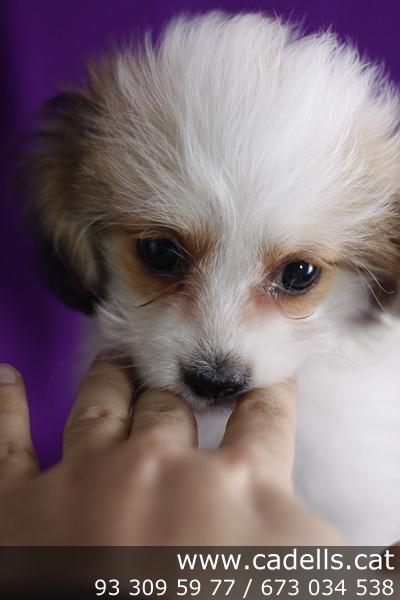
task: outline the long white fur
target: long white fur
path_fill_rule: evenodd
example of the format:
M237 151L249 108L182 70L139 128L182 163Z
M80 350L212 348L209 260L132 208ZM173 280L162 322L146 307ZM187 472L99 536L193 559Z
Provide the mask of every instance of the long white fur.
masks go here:
M120 119L118 114L104 124L114 142L114 159L108 167L115 194L113 201L125 218L147 217L156 223L189 232L205 225L217 234L221 245L206 270L199 266L201 281L195 323L170 296L136 309L142 300L115 271L111 279L108 299L99 309L98 318L106 339L129 350L146 386L170 389L184 396L199 412L199 425L205 446L218 436L226 416L222 410L202 411L200 402L180 383L179 362L200 347L235 354L252 367L253 386L264 386L296 373L300 381L299 431L295 475L298 494L341 529L351 542L385 545L400 536L400 379L396 356L400 343L399 324L385 315L375 326L355 324L369 309L369 288L357 271L344 270L335 289L308 318L294 319L277 309L245 324L240 318L249 290L264 276L257 254L261 246L280 246L289 254L308 245L317 245L323 252L339 251L350 265L358 248L368 255L372 222L382 228L389 212L397 210L394 199L399 191L398 96L379 69L362 61L354 48L340 43L330 32L304 37L287 24L252 13L229 18L219 12L196 18L180 18L170 24L156 50L148 42L142 56L128 49L116 61L118 88L132 112L132 120ZM155 124L154 113L173 126L173 138Z

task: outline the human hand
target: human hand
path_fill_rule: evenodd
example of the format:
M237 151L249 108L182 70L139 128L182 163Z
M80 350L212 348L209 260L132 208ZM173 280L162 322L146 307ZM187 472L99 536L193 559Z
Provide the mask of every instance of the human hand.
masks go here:
M0 366L0 379L8 374L9 382L0 384L0 545L279 545L327 545L344 543L338 533L306 508L294 497L291 478L295 432L295 387L288 383L269 389L254 390L242 397L230 419L220 449L209 452L198 450L195 419L188 405L181 399L167 392L147 391L138 398L132 419L130 415L132 390L127 374L115 362L103 358L95 362L82 382L65 430L63 460L44 474L40 472L31 441L28 410L22 377L13 368Z

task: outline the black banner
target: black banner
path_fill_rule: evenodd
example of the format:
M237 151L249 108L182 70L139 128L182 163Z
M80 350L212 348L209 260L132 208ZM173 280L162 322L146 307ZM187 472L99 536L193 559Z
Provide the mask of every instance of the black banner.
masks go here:
M354 547L222 547L132 548L128 547L92 548L26 548L8 547L0 549L0 597L8 600L36 598L58 600L64 599L111 599L123 600L138 598L221 600L262 600L267 598L294 599L326 598L354 600L358 598L400 599L400 549L389 549Z

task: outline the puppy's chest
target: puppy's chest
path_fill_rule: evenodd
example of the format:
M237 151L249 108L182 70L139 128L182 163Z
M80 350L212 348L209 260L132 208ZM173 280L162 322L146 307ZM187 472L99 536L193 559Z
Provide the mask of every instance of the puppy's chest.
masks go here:
M336 526L352 544L387 545L400 537L400 415L400 323L390 321L386 326L373 330L371 334L345 341L337 353L311 362L302 369L299 381L298 429L294 473L296 492L306 503ZM220 441L229 413L221 410L200 414L198 418L200 444L204 447L216 447Z

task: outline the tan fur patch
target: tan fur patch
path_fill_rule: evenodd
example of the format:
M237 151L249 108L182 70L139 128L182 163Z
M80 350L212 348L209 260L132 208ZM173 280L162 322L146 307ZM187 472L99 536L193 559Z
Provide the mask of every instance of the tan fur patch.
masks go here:
M109 243L112 250L109 258L110 268L130 287L134 289L135 295L139 295L138 304L141 305L155 301L161 297L165 298L176 293L182 284L178 277L153 273L148 270L140 259L137 252L137 246L138 238L121 233L115 233L109 236Z
M321 269L319 278L310 290L298 295L296 294L285 293L284 291L278 291L274 294L274 298L281 311L288 317L294 319L301 319L306 318L312 315L318 307L334 288L335 284L340 276L338 270L331 267L318 265Z
M318 306L328 295L334 287L340 276L340 269L337 263L315 258L309 251L302 250L286 256L276 247L262 253L265 272L265 279L250 291L249 301L244 308L243 318L247 322L252 319L256 319L267 311L280 310L287 316L294 319L302 319L312 315ZM307 291L301 294L288 293L278 288L275 283L284 265L290 262L300 260L308 262L320 268L320 275L315 284Z
M160 298L175 295L179 301L184 303L187 309L194 304L200 286L197 265L207 260L216 243L204 229L197 235L179 234L166 228L157 229L149 226L139 231L136 223L135 226L115 229L108 236L110 245L113 249L110 260L110 267L122 277L143 299L143 304ZM152 239L166 238L176 241L183 255L183 268L180 274L160 274L149 271L143 263L138 254L137 249L138 240L145 238Z

